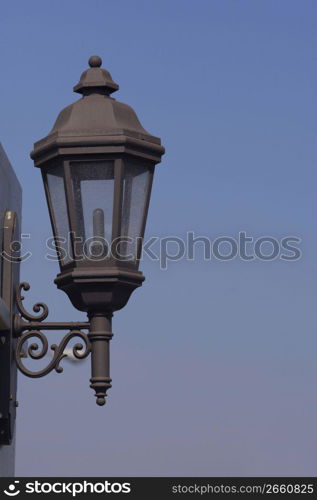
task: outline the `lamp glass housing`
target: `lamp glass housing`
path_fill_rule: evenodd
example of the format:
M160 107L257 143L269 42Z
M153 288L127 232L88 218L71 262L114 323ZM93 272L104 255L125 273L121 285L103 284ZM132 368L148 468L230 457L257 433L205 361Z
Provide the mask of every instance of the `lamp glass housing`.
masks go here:
M98 260L109 257L112 239L114 192L114 161L110 160L106 161L74 162L70 162L73 201L74 205L74 232L76 236L76 256L85 260Z
M125 164L123 183L122 203L121 224L121 232L122 242L120 246L120 256L127 261L135 261L139 257L141 242L144 235L144 231L153 173L153 169L147 165L141 165L134 161L128 160Z
M62 165L57 164L52 168L51 168L45 173L43 173L44 184L46 188L46 192L48 204L55 240L55 245L58 251L59 260L61 265L66 265L73 260L73 256L71 247L69 243L70 228L67 210L67 203L64 176L64 170Z
M82 266L86 267L103 266L124 264L129 267L137 268L141 253L154 169L154 163L128 158L81 160L71 160L54 163L44 174L44 179L49 209L55 237L55 244L58 250L61 269L67 266L75 267Z

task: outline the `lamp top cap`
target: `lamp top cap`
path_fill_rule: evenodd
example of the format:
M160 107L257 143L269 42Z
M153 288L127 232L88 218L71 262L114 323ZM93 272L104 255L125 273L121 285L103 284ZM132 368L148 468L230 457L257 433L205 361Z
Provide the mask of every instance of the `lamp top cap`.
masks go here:
M96 67L101 67L102 63L102 61L101 57L94 55L90 57L88 63L91 68Z
M110 73L106 69L101 68L102 62L102 58L96 55L92 55L89 59L88 63L90 68L83 72L80 79L79 83L73 87L74 92L80 93L84 95L88 95L94 93L102 93L106 95L109 95L119 89L119 85L113 81Z

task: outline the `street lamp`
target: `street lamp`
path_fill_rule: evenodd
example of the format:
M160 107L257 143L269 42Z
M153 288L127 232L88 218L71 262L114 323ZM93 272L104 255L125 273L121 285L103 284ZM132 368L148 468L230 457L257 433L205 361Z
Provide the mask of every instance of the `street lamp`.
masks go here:
M93 55L89 60L90 68L83 72L79 82L74 88L75 92L82 94L82 98L61 111L51 131L46 137L35 143L31 156L36 167L41 168L49 212L60 266L60 271L55 280L57 287L65 292L76 309L87 312L88 322L46 322L48 311L46 304L38 303L33 308L37 315L29 314L23 306L21 291L30 289L28 283L21 283L16 293L12 313L16 307L18 311L14 316L12 342L16 337L15 356L18 368L28 377L41 377L54 369L58 372L62 371L60 363L65 355L65 348L71 338L78 337L83 341L73 347L73 355L80 359L91 353L91 386L95 391L98 405L104 405L107 390L111 387L109 368L109 342L112 336L111 319L113 312L125 306L132 292L143 283L144 276L138 269L155 165L160 162L164 151L159 138L150 135L142 126L132 108L110 97L120 87L113 81L109 72L101 68L101 58ZM26 342L35 337L38 341L27 346L28 356L34 359L43 358L48 350L48 341L42 330L69 330L59 345L50 346L55 351L48 367L36 372L30 371L23 363ZM10 247L6 249L12 256L17 251ZM4 264L6 268L14 266L13 260ZM5 241L11 241L7 231Z

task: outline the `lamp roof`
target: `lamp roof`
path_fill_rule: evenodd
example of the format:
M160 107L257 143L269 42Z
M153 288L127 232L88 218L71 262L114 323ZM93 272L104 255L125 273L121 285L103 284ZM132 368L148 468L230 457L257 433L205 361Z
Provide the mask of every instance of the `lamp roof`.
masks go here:
M60 112L52 129L47 136L34 144L34 148L31 154L36 166L40 166L48 160L58 155L65 155L74 154L78 148L85 149L85 154L100 152L124 152L151 159L156 163L160 162L164 149L161 145L160 139L148 133L141 124L135 112L131 107L112 98L110 94L116 91L119 87L113 80L109 72L101 67L102 61L99 56L91 56L89 60L90 68L82 73L79 83L74 87L74 91L83 95L83 97L65 108Z

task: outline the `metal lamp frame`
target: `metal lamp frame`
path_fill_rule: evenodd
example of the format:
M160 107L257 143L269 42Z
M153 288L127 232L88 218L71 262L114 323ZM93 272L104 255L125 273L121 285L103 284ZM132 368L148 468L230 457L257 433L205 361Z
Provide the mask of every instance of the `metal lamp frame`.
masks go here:
M43 377L54 370L58 373L64 371L60 363L67 355L65 350L69 342L76 337L79 341L72 348L73 357L80 360L91 354L91 370L90 387L95 391L96 401L99 406L104 405L107 391L111 386L109 363L109 344L113 335L111 323L113 312L125 306L134 290L143 284L144 276L138 269L151 192L154 169L164 152L160 139L148 133L142 126L132 108L109 96L119 88L108 71L100 67L102 62L98 56L92 56L89 60L90 68L83 73L74 91L82 94L82 98L61 111L52 130L46 137L35 143L31 156L36 167L41 169L50 217L55 239L57 239L55 215L46 174L57 165L62 167L68 220L70 224L72 253L75 257L76 212L72 188L71 163L110 160L114 162L114 184L112 234L112 244L121 234L122 207L124 172L128 161L148 166L150 177L144 207L135 261L126 262L117 255L101 262L78 262L74 259L65 264L59 256L60 271L55 280L57 287L65 292L76 309L87 312L88 322L46 322L49 311L45 303L39 302L33 306L34 315L24 308L22 291L29 291L30 285L24 281L16 287L19 268L19 249L13 245L20 240L18 215L13 211L6 211L3 232L2 293L0 300L0 340L4 339L5 348L0 351L0 381L4 396L4 404L0 399L0 411L10 416L3 425L0 417L0 444L10 444L13 434L16 403L16 372L17 368L25 375L32 378ZM34 372L25 366L24 358L29 357L34 360L42 360L50 349L54 352L46 367ZM67 331L60 343L50 345L45 332L55 330Z

